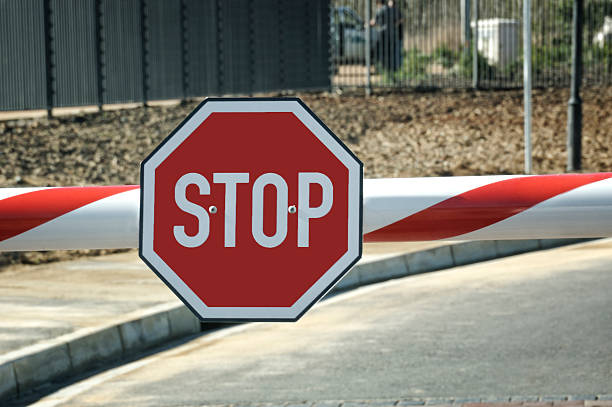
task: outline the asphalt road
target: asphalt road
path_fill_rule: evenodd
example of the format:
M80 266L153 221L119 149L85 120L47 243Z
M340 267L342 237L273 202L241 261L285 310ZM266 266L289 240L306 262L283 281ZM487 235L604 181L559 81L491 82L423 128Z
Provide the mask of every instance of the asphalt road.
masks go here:
M182 345L92 377L40 400L44 406L151 406L195 406L211 404L239 404L313 402L329 400L395 400L410 397L431 397L448 398L527 395L557 395L612 394L612 239L509 258L381 283L337 296L320 304L295 324L250 324L212 336L202 336Z

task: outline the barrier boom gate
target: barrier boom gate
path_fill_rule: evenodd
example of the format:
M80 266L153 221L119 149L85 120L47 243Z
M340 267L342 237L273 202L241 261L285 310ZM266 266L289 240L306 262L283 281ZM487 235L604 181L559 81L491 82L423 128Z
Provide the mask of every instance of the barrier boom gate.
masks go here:
M375 179L364 179L363 196L363 226L364 242L422 241L437 240L482 240L595 237L612 237L612 173L517 176L499 176ZM0 250L7 251L126 248L138 248L140 192L138 185L118 186L23 188L0 188Z

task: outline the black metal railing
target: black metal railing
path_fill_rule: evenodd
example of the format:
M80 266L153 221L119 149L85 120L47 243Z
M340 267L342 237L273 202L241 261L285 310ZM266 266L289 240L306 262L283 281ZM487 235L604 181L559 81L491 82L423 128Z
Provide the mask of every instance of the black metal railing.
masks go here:
M333 0L330 8L332 61L333 65L332 85L338 87L364 87L369 82L374 87L415 88L423 87L500 89L521 87L523 76L523 41L522 0L383 0ZM533 81L534 87L568 87L570 82L571 64L572 0L532 0L531 10ZM585 0L583 57L584 85L612 85L612 0ZM370 24L370 49L366 51L365 24ZM366 66L366 52L370 52L371 64ZM372 17L370 22L364 21L367 13Z

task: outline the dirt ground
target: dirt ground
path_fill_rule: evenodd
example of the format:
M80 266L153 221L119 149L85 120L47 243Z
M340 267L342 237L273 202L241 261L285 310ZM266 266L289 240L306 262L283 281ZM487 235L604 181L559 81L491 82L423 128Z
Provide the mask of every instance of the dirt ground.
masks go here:
M365 178L503 174L521 173L523 169L523 97L521 91L495 91L479 92L380 93L366 98L359 94L298 94L305 102L356 154L365 164ZM0 187L135 184L139 182L139 166L141 161L195 107L196 101L173 106L139 108L54 118L23 119L0 122ZM566 165L566 134L568 89L534 90L533 105L533 169L537 174L563 172ZM584 90L583 167L585 172L612 170L612 88L592 88ZM0 264L45 261L72 255L68 253L6 253L0 255Z

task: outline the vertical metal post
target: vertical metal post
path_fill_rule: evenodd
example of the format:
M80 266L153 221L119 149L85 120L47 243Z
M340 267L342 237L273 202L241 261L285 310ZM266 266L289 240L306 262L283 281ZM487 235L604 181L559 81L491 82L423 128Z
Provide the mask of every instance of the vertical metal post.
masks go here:
M279 84L280 89L286 89L286 83L285 48L286 44L284 36L285 35L283 27L284 17L283 12L283 8L287 5L281 0L277 0L277 9L278 11L277 16L278 36L279 58Z
M146 0L140 0L140 10L141 36L141 54L142 76L143 105L146 107L148 106L148 95L147 54L147 36L146 23L147 25L146 16Z
M54 89L54 77L55 67L53 55L53 34L51 18L51 9L50 0L44 0L43 4L44 10L44 20L45 42L45 58L46 80L46 98L47 112L48 118L52 116Z
M478 0L472 0L473 4L474 27L473 31L472 50L472 67L473 65L472 74L472 86L475 90L479 88L479 75L478 52L478 44L479 40L478 25L479 15L478 8L479 10Z
M254 19L255 7L256 6L253 1L249 1L248 8L248 25L249 55L249 69L248 67L249 79L248 90L249 96L252 96L255 90L257 71L256 73L255 34L255 23ZM307 60L310 61L310 58ZM310 47L306 47L307 49Z
M471 38L471 29L470 25L471 17L471 12L470 8L471 4L471 0L461 0L461 32L463 47L463 52L465 57L469 57Z
M568 152L567 171L577 171L581 169L581 141L582 119L582 102L580 96L580 90L582 74L582 50L584 4L583 0L574 0L573 7L572 57L571 95L568 104L568 135L567 142Z
M370 0L367 0L364 2L365 6L364 14L365 18L365 59L366 71L366 85L365 92L366 96L371 96L371 29L370 25L371 15L371 7Z
M95 23L96 59L97 89L98 107L99 111L103 111L104 85L104 61L103 56L104 52L103 43L103 38L102 9L101 0L95 0L94 4L95 12Z
M181 41L181 55L182 77L182 99L186 100L188 96L189 71L188 48L188 42L189 40L187 32L187 15L186 4L185 0L180 0L180 19Z
M312 83L312 63L313 59L311 53L311 47L307 46L304 48L305 66L305 82L303 86L310 87ZM304 37L309 39L312 38L311 27L311 19L310 12L311 8L307 5L304 10L304 18L307 24L302 24L302 26Z
M532 89L532 57L531 42L532 38L531 31L531 0L523 0L523 40L524 62L523 70L524 76L524 146L524 155L525 173L529 175L532 171L532 149L531 132L532 126L531 122L532 116L531 93Z

